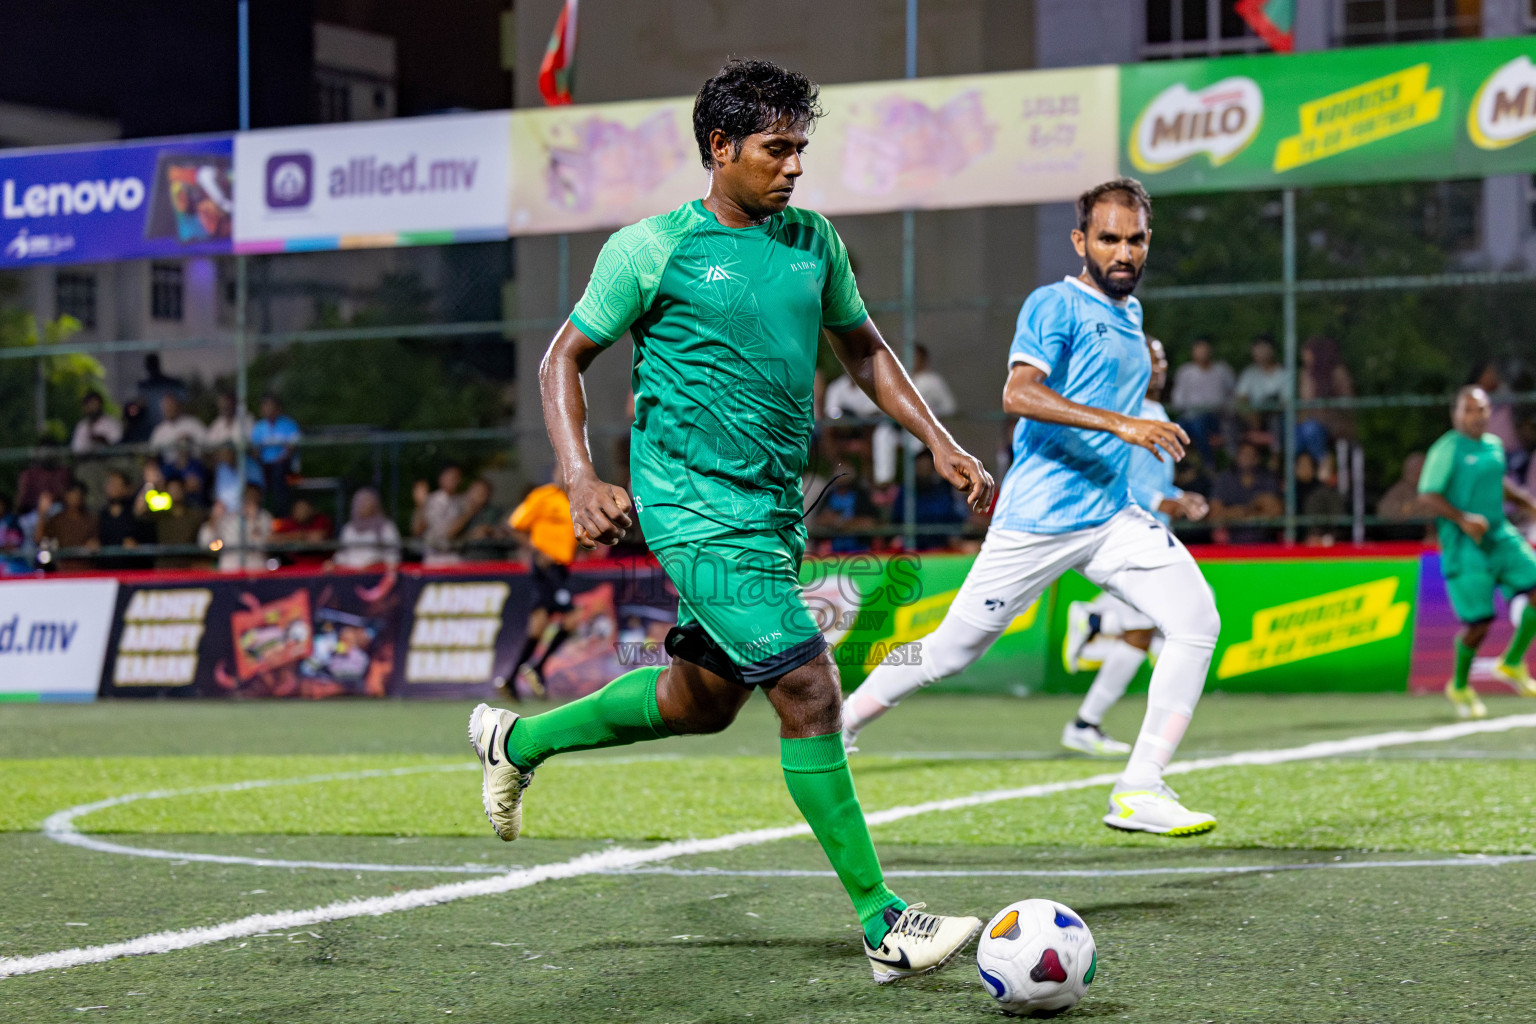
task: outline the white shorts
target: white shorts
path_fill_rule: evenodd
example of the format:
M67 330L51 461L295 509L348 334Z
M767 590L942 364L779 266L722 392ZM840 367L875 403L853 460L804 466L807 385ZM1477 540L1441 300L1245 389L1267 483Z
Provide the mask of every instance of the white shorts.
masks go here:
M1060 534L1039 534L991 527L978 556L948 613L981 630L1000 633L1066 571L1075 569L1118 601L1125 602L1139 624L1125 628L1164 628L1158 607L1135 608L1120 587L1129 574L1186 564L1204 584L1193 559L1182 543L1155 516L1132 504L1098 527ZM1167 593L1168 602L1179 602L1183 595ZM1177 578L1190 579L1181 572Z
M1121 599L1106 592L1099 595L1089 602L1090 609L1101 617L1100 633L1117 637L1129 632L1140 630L1152 630L1156 628L1152 619Z

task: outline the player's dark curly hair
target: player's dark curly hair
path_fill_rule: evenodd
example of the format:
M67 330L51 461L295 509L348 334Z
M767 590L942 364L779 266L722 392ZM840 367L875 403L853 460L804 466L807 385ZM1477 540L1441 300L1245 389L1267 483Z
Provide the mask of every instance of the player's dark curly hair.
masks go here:
M824 111L819 104L819 86L802 74L787 70L765 60L731 58L698 92L693 111L694 131L702 163L707 170L713 167L709 139L713 131L721 131L732 142L735 154L739 156L744 139L775 127L802 128L808 132Z
M1152 206L1150 196L1142 184L1134 178L1120 177L1100 184L1082 193L1076 201L1077 229L1086 233L1090 222L1093 209L1102 201L1109 200L1128 206L1138 206L1144 211L1149 225L1152 219Z

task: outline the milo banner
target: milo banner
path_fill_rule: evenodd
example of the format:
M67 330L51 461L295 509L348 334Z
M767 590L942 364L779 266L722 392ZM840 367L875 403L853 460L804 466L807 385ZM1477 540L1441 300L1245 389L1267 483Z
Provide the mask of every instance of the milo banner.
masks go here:
M1143 180L1152 193L1218 191L1397 180L1427 180L1529 172L1536 168L1536 38L1528 37L1349 49L1288 56L1263 56L1146 63L1121 67L1121 168Z

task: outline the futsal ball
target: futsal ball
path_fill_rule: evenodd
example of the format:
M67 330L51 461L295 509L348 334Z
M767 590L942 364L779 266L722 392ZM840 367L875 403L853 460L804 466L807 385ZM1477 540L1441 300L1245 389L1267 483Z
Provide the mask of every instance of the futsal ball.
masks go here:
M983 983L1004 1012L1016 1015L1055 1013L1071 1008L1083 997L1096 972L1096 951L1093 937L1082 918L1066 906L1047 899L1029 899L1010 904L993 917L985 927L977 949L977 966Z

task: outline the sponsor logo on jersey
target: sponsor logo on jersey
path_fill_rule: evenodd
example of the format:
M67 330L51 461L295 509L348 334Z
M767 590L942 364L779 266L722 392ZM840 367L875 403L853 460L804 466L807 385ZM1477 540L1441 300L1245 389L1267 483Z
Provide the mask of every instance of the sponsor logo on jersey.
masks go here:
M1203 152L1215 167L1230 161L1254 139L1262 121L1264 101L1260 86L1252 79L1234 75L1195 92L1179 82L1160 92L1142 111L1131 130L1128 151L1133 165L1142 172L1165 171Z
M1475 145L1488 151L1505 148L1536 134L1536 68L1528 55L1520 55L1495 70L1480 86L1469 108L1467 125L1469 136Z
M723 268L717 265L711 265L707 269L704 279L705 283L724 281L729 281L733 278Z
M1253 614L1252 639L1231 645L1224 653L1217 671L1217 679L1226 679L1345 650L1401 635L1411 610L1409 601L1395 601L1400 579L1391 577L1259 610Z

